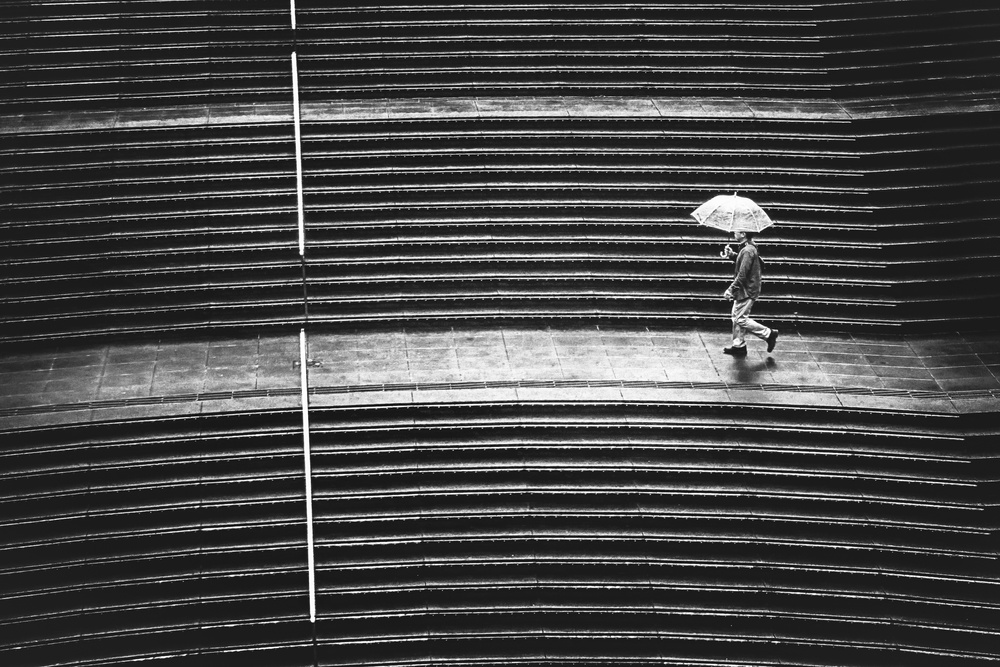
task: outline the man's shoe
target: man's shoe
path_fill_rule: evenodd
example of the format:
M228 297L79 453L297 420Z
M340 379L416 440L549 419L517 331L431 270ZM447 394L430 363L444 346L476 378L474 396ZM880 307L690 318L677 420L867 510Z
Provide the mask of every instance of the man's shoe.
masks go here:
M745 345L737 347L737 346L726 347L723 349L723 353L731 355L735 357L745 357L747 354L747 349Z
M767 351L768 353L772 352L775 346L778 335L778 330L772 328L770 334L767 339Z

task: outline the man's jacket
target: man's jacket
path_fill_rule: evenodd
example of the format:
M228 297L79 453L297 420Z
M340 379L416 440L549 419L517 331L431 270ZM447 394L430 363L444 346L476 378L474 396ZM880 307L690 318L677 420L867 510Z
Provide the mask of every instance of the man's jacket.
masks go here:
M757 246L752 242L748 241L743 243L735 259L734 278L729 290L734 296L735 300L740 301L748 298L755 299L759 298L761 287L761 269L762 263L759 256Z

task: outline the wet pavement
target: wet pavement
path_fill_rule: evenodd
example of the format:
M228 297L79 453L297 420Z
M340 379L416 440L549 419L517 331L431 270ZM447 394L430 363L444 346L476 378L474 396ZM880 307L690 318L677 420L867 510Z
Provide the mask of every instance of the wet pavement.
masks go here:
M848 104L832 99L797 100L757 98L742 99L707 97L550 96L488 97L444 97L403 99L371 98L302 103L301 114L303 122L374 120L405 120L417 118L514 118L635 117L819 120L847 122L859 119L980 111L993 112L1000 108L1000 99L985 95L975 99L910 101L906 103L888 103L875 100ZM57 131L131 129L144 127L189 126L244 123L291 123L293 115L290 101L248 104L181 105L151 109L96 110L0 115L0 134Z
M748 357L737 360L721 352L728 339L724 330L583 325L552 327L511 326L365 331L310 331L308 338L308 374L313 406L368 403L492 401L496 400L729 401L878 408L941 412L996 410L1000 407L1000 354L995 333L889 337L783 331L774 352L768 355L762 342L750 340ZM0 363L0 429L133 417L300 406L299 340L297 331L288 334L80 345L9 355Z

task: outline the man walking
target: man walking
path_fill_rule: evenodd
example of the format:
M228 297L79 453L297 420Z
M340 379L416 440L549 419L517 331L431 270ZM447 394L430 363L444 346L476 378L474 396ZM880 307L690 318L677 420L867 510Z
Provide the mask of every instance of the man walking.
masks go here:
M759 298L761 285L762 265L754 239L755 234L751 232L734 231L734 239L741 244L738 253L727 244L720 255L727 259L735 259L734 280L724 293L724 297L733 301L732 312L733 329L731 346L723 348L724 353L737 357L745 357L747 353L745 336L748 332L767 342L767 352L773 352L778 335L778 330L764 326L750 318L750 312L755 301Z

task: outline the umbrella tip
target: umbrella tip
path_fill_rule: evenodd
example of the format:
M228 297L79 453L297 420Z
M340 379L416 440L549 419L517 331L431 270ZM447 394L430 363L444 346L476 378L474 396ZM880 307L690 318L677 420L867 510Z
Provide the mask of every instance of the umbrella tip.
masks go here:
M733 195L734 197L738 195L738 190L736 191L734 191L734 195Z

